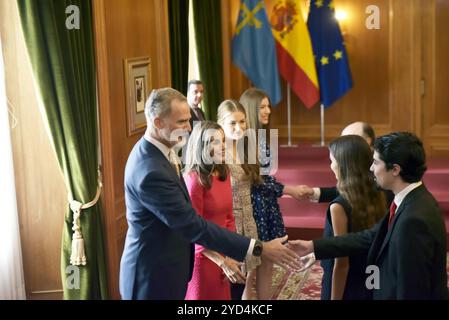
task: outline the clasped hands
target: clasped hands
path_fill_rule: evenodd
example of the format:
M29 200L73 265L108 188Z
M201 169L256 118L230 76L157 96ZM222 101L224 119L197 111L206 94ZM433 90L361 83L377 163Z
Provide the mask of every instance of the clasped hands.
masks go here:
M295 270L293 271L301 272L311 267L316 260L313 251L313 241L297 240L288 241L288 236L279 238L263 243L263 247L262 258L278 265L286 269ZM221 268L225 274L232 283L236 283L245 284L246 278L240 268L243 264L228 257L225 257L220 265Z
M288 242L288 247L296 253L296 254L300 256L300 267L298 271L303 271L309 268L314 264L316 260L314 252L314 248L313 241L299 240L293 240Z
M262 258L270 261L286 269L291 269L295 271L303 271L312 266L315 261L315 257L313 253L313 245L312 241L296 240L288 241L288 236L279 238L263 243L263 249Z
M246 280L245 276L242 272L240 267L244 264L239 262L238 262L228 257L225 257L220 265L221 268L231 283L234 283L245 284Z
M309 200L313 197L314 193L314 189L306 185L298 185L296 186L285 186L284 191L284 193L289 195L295 199L299 201L305 200Z

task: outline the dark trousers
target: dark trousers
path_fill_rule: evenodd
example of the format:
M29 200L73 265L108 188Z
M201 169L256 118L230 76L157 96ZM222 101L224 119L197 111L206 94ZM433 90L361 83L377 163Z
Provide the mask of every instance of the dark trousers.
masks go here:
M235 284L231 283L231 299L234 300L242 300L242 296L245 288L245 285L243 284Z

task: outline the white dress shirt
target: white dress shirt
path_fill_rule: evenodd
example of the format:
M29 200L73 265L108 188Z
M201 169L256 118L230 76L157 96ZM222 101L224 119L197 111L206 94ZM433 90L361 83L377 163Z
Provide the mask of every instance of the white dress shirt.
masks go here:
M396 205L396 209L395 214L397 211L405 197L413 190L417 188L422 185L422 181L418 181L420 182L412 183L405 188L397 194L395 195L394 200L393 200Z
M316 187L314 187L313 190L313 194L310 198L311 203L312 202L316 202L316 204L319 200L321 193L321 189Z

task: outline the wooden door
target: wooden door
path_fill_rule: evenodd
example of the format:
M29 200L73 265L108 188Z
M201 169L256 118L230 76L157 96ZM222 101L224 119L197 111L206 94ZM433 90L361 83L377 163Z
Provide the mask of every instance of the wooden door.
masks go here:
M428 156L449 156L449 91L447 87L449 83L449 65L447 62L449 55L449 37L447 33L447 26L449 19L449 0L421 0L422 28L422 39L421 43L422 53L422 66L421 92L422 96L421 105L421 135L424 140Z

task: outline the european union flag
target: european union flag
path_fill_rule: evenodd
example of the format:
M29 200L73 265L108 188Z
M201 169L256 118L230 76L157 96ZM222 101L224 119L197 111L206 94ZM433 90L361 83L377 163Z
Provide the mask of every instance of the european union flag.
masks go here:
M335 16L335 12L332 0L311 0L309 14L307 23L311 39L316 62L320 89L320 97L322 103L326 109L346 93L352 86L352 80L347 56L339 26Z
M232 43L232 50L233 62L242 70L255 86L265 91L270 98L272 104L275 105L281 101L281 91L280 87L276 53L275 41L267 17L263 0L242 0L235 34Z

